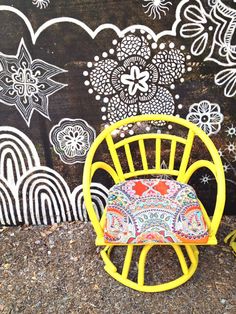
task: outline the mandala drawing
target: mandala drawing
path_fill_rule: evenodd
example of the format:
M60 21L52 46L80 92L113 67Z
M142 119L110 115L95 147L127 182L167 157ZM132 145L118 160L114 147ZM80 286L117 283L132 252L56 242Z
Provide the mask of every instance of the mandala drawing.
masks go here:
M206 134L210 136L211 135L216 134L220 131L221 127L221 123L223 122L224 117L222 113L221 112L220 107L218 104L212 103L206 100L200 101L202 102L192 104L189 109L189 112L186 118L186 119L195 124L203 130Z
M30 125L30 121L34 110L39 112L42 115L49 119L48 105L49 101L49 96L66 86L65 84L59 83L50 78L65 71L40 59L31 60L32 59L22 37L16 56L1 54L0 52L0 101L6 105L15 106L29 127Z
M169 6L173 5L172 4L171 1L163 0L144 0L145 4L143 4L143 7L147 9L146 10L145 13L148 14L149 17L153 17L153 20L157 18L161 20L162 14L165 16L167 11L169 11Z
M50 3L50 0L33 0L32 3L36 6L41 9L47 8Z
M34 145L26 135L17 129L10 127L0 127L0 143L1 147L0 156L0 225L35 224L52 224L67 221L79 220L88 221L88 215L84 205L82 185L77 186L71 193L69 186L60 174L56 171L47 167L40 165L40 160ZM108 189L100 183L92 182L91 195L98 217L101 217L107 201Z
M86 78L85 85L89 87L88 93L96 93L95 99L103 103L101 110L103 114L102 119L110 124L130 116L134 116L140 114L165 114L172 115L175 111L175 102L172 91L175 87L174 83L178 80L183 81L183 75L186 71L186 59L185 54L180 50L185 48L177 49L173 42L167 43L161 43L158 48L156 42L150 43L150 34L147 38L143 35L138 36L134 34L129 34L119 41L113 40L114 49L109 50L110 57L106 52L102 54L101 61L98 55L94 57L95 63L88 62L88 71L83 72Z
M215 77L215 84L224 86L224 93L226 97L233 97L236 93L236 51L234 42L234 38L236 25L236 9L230 7L226 5L220 0L209 0L208 3L209 11L205 10L200 0L195 0L192 4L186 7L183 13L184 20L188 22L182 24L180 30L180 35L184 38L192 39L191 49L191 53L196 56L206 54L205 61L211 61L228 68L219 72Z
M69 164L80 163L84 163L89 149L96 136L95 130L85 121L81 119L62 119L59 124L54 126L50 132L50 140L56 153L60 156L60 158L64 163Z

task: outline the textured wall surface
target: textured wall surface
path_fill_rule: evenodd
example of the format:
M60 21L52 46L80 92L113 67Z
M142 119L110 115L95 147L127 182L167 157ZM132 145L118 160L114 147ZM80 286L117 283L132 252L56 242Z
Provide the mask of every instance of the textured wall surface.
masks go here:
M235 109L236 83L236 2L228 0L189 1L155 0L63 0L35 0L17 1L0 1L0 196L0 224L17 224L21 223L46 224L74 219L87 220L81 185L84 162L91 144L104 127L128 116L140 114L161 113L180 116L196 124L210 136L222 157L227 183L227 194L226 213L235 214L236 189L236 113ZM214 178L205 168L195 175L192 181L207 209L212 212L216 185ZM99 176L93 184L93 199L99 213L103 210L111 182L104 176ZM146 132L179 132L169 125L153 125L146 127ZM137 129L131 125L127 129L117 130L117 139L134 134ZM195 159L202 157L203 153L197 146L194 152ZM163 155L162 167L166 166L167 161ZM106 160L106 154L101 152L101 156Z

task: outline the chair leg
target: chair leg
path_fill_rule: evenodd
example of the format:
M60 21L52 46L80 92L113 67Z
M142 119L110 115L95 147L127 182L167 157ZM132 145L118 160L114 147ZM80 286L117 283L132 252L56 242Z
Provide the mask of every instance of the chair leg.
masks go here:
M182 246L174 244L172 246L175 251L179 261L183 274L178 278L169 282L164 283L156 285L149 285L145 283L145 270L146 258L148 253L153 246L154 245L145 245L142 250L140 254L138 266L137 282L133 281L128 278L130 267L132 259L134 246L130 245L127 246L126 256L125 257L122 271L120 274L117 270L117 267L113 263L111 259L110 254L115 245L107 246L101 251L101 255L105 264L104 269L115 279L126 286L138 291L147 292L160 292L172 289L177 287L181 285L191 278L197 268L198 262L198 255L199 253L197 247L193 245L188 245ZM190 261L190 265L188 266L181 247L185 247L188 256Z

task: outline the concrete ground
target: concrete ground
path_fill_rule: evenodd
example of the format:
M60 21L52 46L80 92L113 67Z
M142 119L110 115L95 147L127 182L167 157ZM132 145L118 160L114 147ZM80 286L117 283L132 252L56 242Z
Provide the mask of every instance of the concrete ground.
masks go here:
M223 243L223 239L232 229L236 229L236 216L223 219L218 235L219 245L210 247L201 247L199 265L196 273L188 282L176 289L162 293L141 293L130 289L120 284L113 279L104 271L102 261L94 243L94 233L90 223L85 224L80 222L62 224L57 226L4 228L0 230L0 313L48 314L91 313L146 313L199 313L236 314L236 258L228 246ZM147 277L151 281L157 278L171 278L179 272L179 268L172 250L158 247L151 252L147 267ZM119 265L121 254L117 253L116 260Z

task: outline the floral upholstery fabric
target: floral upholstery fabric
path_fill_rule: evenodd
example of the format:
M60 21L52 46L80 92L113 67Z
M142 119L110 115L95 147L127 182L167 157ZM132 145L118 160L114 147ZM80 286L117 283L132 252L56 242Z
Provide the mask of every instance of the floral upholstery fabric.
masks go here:
M148 243L206 243L208 239L208 232L198 200L194 189L190 186L173 180L151 179L142 179L138 180L131 180L115 185L110 189L106 211L106 221L104 231L104 239L106 243L117 243L122 244L131 243L135 244Z

